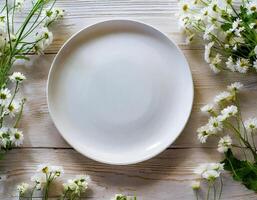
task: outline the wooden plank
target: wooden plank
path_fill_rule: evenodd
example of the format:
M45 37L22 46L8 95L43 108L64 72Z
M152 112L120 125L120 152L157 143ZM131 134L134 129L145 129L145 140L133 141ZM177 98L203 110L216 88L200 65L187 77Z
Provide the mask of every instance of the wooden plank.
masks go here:
M178 5L177 0L118 0L107 0L102 1L96 0L82 0L69 2L66 0L58 0L55 6L65 9L66 13L65 18L59 23L52 27L55 38L54 42L46 52L47 53L56 53L66 40L72 35L83 28L101 21L113 19L127 19L140 21L146 23L155 27L166 34L179 45L182 49L197 49L201 48L201 45L197 44L190 46L185 45L185 38L179 29L178 20L175 13L178 13ZM17 24L21 23L30 10L27 6L25 10L16 21Z
M255 100L257 97L257 78L256 74L247 75L247 79L245 76L231 73L216 75L213 74L203 60L202 55L204 51L188 50L184 50L184 52L190 65L192 71L195 87L195 95L193 111L188 124L183 132L172 147L200 147L200 145L196 138L196 129L207 120L208 117L199 112L200 107L207 103L219 92L225 89L227 84L236 81L240 81L244 83L246 87L245 91L242 92L242 109L246 117L256 115L257 107L257 103ZM25 107L24 117L21 123L25 136L25 140L24 147L54 147L67 148L69 147L57 131L49 115L46 100L46 82L49 69L54 56L55 55L46 55L39 58L33 56L32 59L33 64L29 66L16 65L16 69L25 73L28 78L22 89L23 94L29 99ZM216 147L216 141L204 145L207 146Z
M217 161L220 157L215 150L194 148L192 149L184 149L168 150L155 158L140 164L127 166L112 166L98 163L88 159L70 149L24 149L14 150L7 155L6 160L0 161L2 182L0 180L0 199L13 199L17 195L14 186L23 181L29 181L38 164L44 162L63 166L65 170L63 180L70 178L77 174L88 173L92 179L91 186L86 198L98 200L108 200L112 195L116 193L137 194L143 200L154 200L158 199L163 200L177 199L190 200L194 199L193 193L190 187L191 181L197 177L192 172L193 168L202 162ZM224 181L223 199L233 199L237 200L248 199L256 199L256 195L235 181L232 181L230 175L225 174ZM60 190L59 184L53 188L55 192Z

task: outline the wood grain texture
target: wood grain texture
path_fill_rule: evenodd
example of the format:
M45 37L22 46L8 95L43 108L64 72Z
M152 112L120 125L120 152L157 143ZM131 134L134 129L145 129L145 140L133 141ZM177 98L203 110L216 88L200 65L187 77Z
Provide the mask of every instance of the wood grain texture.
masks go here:
M196 178L192 173L193 167L197 166L199 162L214 161L220 158L215 152L217 150L207 149L169 149L155 158L145 162L136 165L126 166L113 166L101 164L88 159L71 149L25 149L21 150L14 150L5 158L10 161L1 164L3 182L0 182L0 199L14 199L16 194L12 189L19 181L29 180L29 178L34 172L37 164L42 163L42 160L55 164L63 165L65 171L64 180L77 174L87 173L92 177L92 181L90 185L91 189L86 196L86 198L96 200L109 200L112 195L118 192L132 195L137 194L141 200L169 200L186 199L190 200L194 199L194 195L190 187L190 182ZM247 199L256 199L255 193L249 191L237 183L231 180L230 176L226 174L224 177L224 187L223 200L233 199L238 200ZM54 194L61 190L56 186Z
M91 188L86 197L90 199L101 200L108 200L114 193L137 194L143 200L192 200L194 197L189 184L195 177L192 173L193 168L202 162L217 161L221 159L216 150L216 140L201 146L197 140L195 131L200 125L205 123L207 118L199 112L199 108L210 101L219 91L224 90L227 84L236 81L240 81L245 84L246 88L241 97L245 117L256 115L257 107L257 76L253 74L245 76L231 73L215 75L211 72L203 60L203 51L201 45L195 44L190 46L186 45L184 36L180 33L177 21L175 16L178 10L177 0L76 0L72 1L64 0L57 0L57 6L64 8L67 14L64 20L54 28L55 38L53 45L46 51L46 55L40 57L32 55L29 63L17 63L15 68L25 73L28 79L24 84L21 92L28 98L21 127L25 136L25 142L22 148L13 150L0 163L0 200L16 200L15 185L23 181L29 181L30 177L34 172L37 164L47 162L64 166L66 172L64 179L86 172L92 176ZM100 164L84 157L73 150L62 138L56 129L48 113L46 98L46 86L48 71L55 55L66 40L76 32L89 25L108 19L129 19L141 21L151 25L162 31L182 49L189 63L193 76L195 88L195 96L193 110L189 121L184 131L173 145L157 157L140 164L123 167ZM257 199L257 195L232 180L227 173L225 179L223 199L228 200ZM26 14L28 10L16 21L21 22L22 16Z

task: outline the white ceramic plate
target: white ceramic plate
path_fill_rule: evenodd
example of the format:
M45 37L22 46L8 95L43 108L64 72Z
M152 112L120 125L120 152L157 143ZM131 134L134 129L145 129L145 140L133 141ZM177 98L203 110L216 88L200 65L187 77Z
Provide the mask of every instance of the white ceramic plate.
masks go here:
M47 91L49 110L52 118L59 131L69 144L81 153L90 158L104 163L121 165L137 163L151 158L164 150L176 139L183 129L190 115L193 99L193 84L190 70L185 58L176 45L163 34L152 27L142 23L126 20L112 20L99 23L84 29L75 35L63 46L53 62L48 79L48 87Z

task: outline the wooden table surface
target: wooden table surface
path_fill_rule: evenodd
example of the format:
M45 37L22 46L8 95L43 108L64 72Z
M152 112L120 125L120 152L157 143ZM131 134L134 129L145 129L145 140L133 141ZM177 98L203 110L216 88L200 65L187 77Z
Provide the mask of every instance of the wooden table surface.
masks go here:
M191 200L195 199L189 183L197 177L191 172L199 163L213 161L220 161L222 156L216 151L216 141L201 145L196 138L196 129L208 119L199 112L199 108L210 101L215 94L224 89L227 84L238 80L245 84L246 88L242 95L242 105L245 117L257 114L257 74L241 75L231 73L215 75L210 71L203 59L203 48L199 45L193 45L189 46L185 44L185 39L180 33L175 15L178 10L177 0L57 0L57 5L65 9L67 13L63 22L59 23L55 29L55 39L53 44L42 57L32 56L31 63L25 66L17 64L16 69L25 73L28 79L24 84L22 91L29 100L26 105L21 127L25 136L25 142L22 148L15 149L7 154L4 160L0 161L0 200L7 200L17 199L15 188L18 183L30 180L30 176L34 173L37 165L41 163L49 163L63 166L65 170L64 180L78 174L88 173L92 179L89 190L85 198L97 200L109 200L114 193L137 194L140 200ZM49 115L46 99L46 82L49 69L55 55L61 46L72 34L89 25L108 19L134 19L152 25L169 36L181 48L189 63L193 76L195 91L194 105L190 119L185 129L175 143L159 155L148 161L139 164L127 166L110 166L93 161L79 154L65 142L55 127ZM231 179L230 174L225 174L224 190L222 199L246 200L251 199L257 199L257 195Z

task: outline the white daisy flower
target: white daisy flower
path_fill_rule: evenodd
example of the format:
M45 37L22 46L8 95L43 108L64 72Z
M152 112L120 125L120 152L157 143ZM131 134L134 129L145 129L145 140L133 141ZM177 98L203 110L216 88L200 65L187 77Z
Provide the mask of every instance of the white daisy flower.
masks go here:
M221 102L230 100L232 96L230 92L225 91L223 92L222 92L216 96L215 95L214 102L217 103L221 103Z
M224 170L224 164L222 163L223 164L219 163L209 163L208 168L209 169L213 170L222 171Z
M53 174L58 177L59 176L64 173L63 167L61 166L49 166L48 169L49 167L49 172Z
M4 88L0 90L0 105L3 105L1 106L5 105L8 99L11 98L11 94L9 89L5 88Z
M220 153L224 153L228 151L228 150L231 146L232 145L232 141L231 137L227 135L227 136L222 137L218 143L218 149L217 149Z
M220 172L219 172L215 170L209 170L205 171L202 175L202 179L203 178L209 181L213 181L220 176Z
M45 174L39 173L41 174L35 174L35 175L31 177L31 181L36 183L36 189L39 190L43 190L44 186L46 183L46 178Z
M71 180L68 180L68 182L63 184L65 192L66 191L68 190L75 194L79 194L84 192L88 189L88 185L90 181L90 177L87 175L78 175L80 176L76 176L76 178Z
M179 13L184 14L188 14L190 11L190 2L188 1L180 1L179 4L180 5L179 8L179 10L180 8Z
M8 131L9 129L5 127L2 127L0 130L0 149L2 148L6 148L8 143L10 142L9 137L9 131Z
M209 63L210 63L210 58L211 50L212 46L213 48L214 42L211 42L206 45L205 46L205 50L204 57L206 62Z
M9 75L9 79L13 82L21 82L27 78L21 73L19 72L14 72L10 77Z
M53 9L49 9L45 10L45 23L44 21L45 26L48 26L53 22L63 17L64 15L64 10L59 8L51 8Z
M23 143L24 137L21 130L20 132L18 129L12 128L10 130L11 135L10 133L10 139L12 143L15 147L18 147L22 145Z
M236 64L236 70L241 73L246 73L248 71L250 64L249 60L247 59L241 58L240 60L239 58Z
M200 181L193 181L191 184L192 189L195 190L199 190L200 188Z
M6 113L4 114L9 114L11 118L12 117L15 117L15 113L16 115L20 110L20 106L21 104L16 102L14 99L10 104L9 102L7 107L6 107L4 112Z
M209 121L208 122L209 128L212 134L217 134L215 133L219 132L223 130L223 125L221 121L216 117L210 117Z
M257 118L250 118L244 122L244 124L245 126L248 131L253 131L257 129Z
M230 71L235 72L236 70L235 64L232 57L230 56L227 61L226 64L226 66Z
M246 7L248 11L248 14L253 14L251 13L257 12L257 6L255 1L250 1L250 2L245 4Z
M221 61L221 57L220 59L221 55L220 54L216 54L216 56L211 60L211 64L209 65L213 72L217 74L218 73L221 71L218 67L218 65Z
M205 164L201 164L194 170L194 174L195 173L199 175L201 175L201 177L209 181L213 181L220 176L221 171L225 170L224 169L224 164L216 163L203 163Z
M228 106L221 111L222 118L223 120L221 121L223 121L232 116L234 116L238 113L238 109L237 106L231 105L232 106Z
M21 183L21 184L17 186L17 189L20 195L23 195L29 190L30 186L29 184L25 183Z
M243 89L243 84L239 82L235 82L231 84L232 85L227 86L228 90L232 92L237 92L241 90L242 87Z
M35 47L35 51L40 54L44 52L43 51L53 42L53 36L52 32L49 31L48 28L45 27L41 29L36 35L36 40L38 41Z
M209 126L208 125L204 125L206 126L203 126L197 129L198 136L198 140L202 143L206 143L207 140L210 134Z
M209 113L213 112L214 106L213 104L208 104L206 105L202 107L201 106L201 111L204 112L208 112Z
M209 170L212 170L219 171L219 172L224 170L224 164L216 163L204 163L200 164L197 168L194 169L194 173L200 175L201 175L205 172Z

